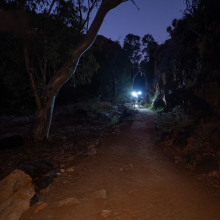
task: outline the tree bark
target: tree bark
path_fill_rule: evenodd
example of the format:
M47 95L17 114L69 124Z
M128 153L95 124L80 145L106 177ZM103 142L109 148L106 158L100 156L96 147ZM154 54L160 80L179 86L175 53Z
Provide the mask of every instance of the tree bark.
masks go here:
M82 41L79 42L75 48L72 54L72 60L66 62L64 66L55 74L46 87L45 96L40 109L36 111L35 115L33 132L33 136L35 140L40 140L48 138L52 117L55 99L56 94L60 89L64 83L66 83L75 71L77 67L79 60L82 55L93 43L104 19L104 18L109 11L114 8L121 4L125 0L103 0L93 21L90 28Z

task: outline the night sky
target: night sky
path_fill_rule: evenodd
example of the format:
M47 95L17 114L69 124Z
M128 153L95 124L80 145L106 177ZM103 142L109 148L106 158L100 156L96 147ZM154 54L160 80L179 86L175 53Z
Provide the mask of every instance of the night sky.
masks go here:
M141 36L142 37L146 34L152 34L156 41L160 44L164 42L170 36L166 31L167 27L171 24L173 19L177 18L181 18L183 12L185 8L185 0L134 0L140 9L140 11L135 7L131 1L123 3L119 6L108 13L104 21L98 34L105 36L105 37L110 38L114 41L118 40L122 43L125 37L129 33Z

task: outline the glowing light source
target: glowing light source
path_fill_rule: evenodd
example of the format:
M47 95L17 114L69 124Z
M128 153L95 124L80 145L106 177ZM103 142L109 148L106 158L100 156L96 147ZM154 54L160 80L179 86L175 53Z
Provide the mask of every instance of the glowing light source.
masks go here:
M137 97L143 93L139 91L140 92L134 92L133 90L132 95L132 96Z
M132 96L137 97L138 95L136 92L132 92Z

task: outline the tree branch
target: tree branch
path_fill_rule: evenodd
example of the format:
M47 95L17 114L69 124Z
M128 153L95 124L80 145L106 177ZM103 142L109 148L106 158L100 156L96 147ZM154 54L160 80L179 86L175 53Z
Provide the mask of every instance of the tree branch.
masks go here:
M88 9L87 15L85 20L82 24L82 27L84 27L87 22L87 32L88 30L88 24L90 16L90 14L94 8L96 4L95 2L91 5L93 6L89 6L89 11Z
M137 7L138 10L140 10L140 9L137 5L134 0L131 0L133 4Z
M47 16L49 16L54 5L56 1L57 0L52 0L52 2L48 11Z

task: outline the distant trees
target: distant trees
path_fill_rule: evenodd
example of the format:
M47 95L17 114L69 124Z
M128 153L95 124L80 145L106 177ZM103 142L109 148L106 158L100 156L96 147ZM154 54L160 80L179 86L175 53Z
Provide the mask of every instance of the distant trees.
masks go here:
M62 86L75 72L80 58L93 42L105 16L109 11L123 2L123 0L103 0L94 19L88 32L84 35L85 28L90 16L91 11L99 5L99 0L92 1L88 8L85 7L82 0L54 1L56 0L50 1L37 0L31 1L23 1L19 2L6 0L2 6L9 9L14 8L18 8L30 17L31 25L37 28L36 33L34 33L34 37L24 36L18 39L19 45L23 45L23 54L24 54L26 70L29 76L38 109L35 114L33 134L35 140L39 140L48 137L56 94ZM11 36L11 40L14 40L14 36ZM85 18L82 16L87 13ZM92 61L93 58L87 57Z
M123 50L120 44L112 41L102 36L98 36L97 41L94 45L93 50L98 63L99 63L100 67L97 73L94 77L98 83L98 93L101 97L102 100L107 100L112 102L116 102L125 101L128 94L130 90L130 79L132 68L131 63L127 55Z
M134 83L134 81L136 77L140 72L140 68L139 66L141 58L142 55L141 50L140 36L139 36L132 34L127 34L124 40L123 49L127 54L132 64L132 71L131 80L132 80L131 84L131 88L133 89Z
M144 54L144 58L141 62L140 64L141 68L141 72L144 74L145 78L145 84L144 101L148 103L149 103L151 98L153 97L155 90L154 86L155 76L155 62L154 53L158 45L158 44L154 39L152 35L148 34L142 38L142 43L143 47L142 51Z
M145 85L144 100L145 102L149 102L149 98L152 94L153 83L154 79L154 55L153 57L154 52L158 45L154 39L152 35L148 34L146 35L141 39L138 35L129 34L125 37L124 42L124 44L123 49L127 54L132 64L132 72L131 79L132 83L131 84L132 89L133 89L135 78L136 78L138 74L144 75L145 79Z

